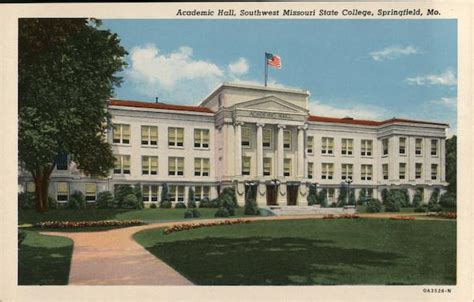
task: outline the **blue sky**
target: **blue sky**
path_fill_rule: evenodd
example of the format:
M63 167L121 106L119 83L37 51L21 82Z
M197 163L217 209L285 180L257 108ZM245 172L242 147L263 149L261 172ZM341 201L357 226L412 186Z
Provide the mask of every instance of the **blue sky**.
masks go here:
M360 118L380 120L393 117L399 117L448 122L451 127L449 134L456 133L457 73L457 25L455 20L244 20L176 20L104 20L103 26L118 34L129 54L126 59L129 65L123 73L124 81L121 87L116 90L116 96L120 98L153 101L157 95L162 102L182 104L196 104L221 82L230 81L263 84L264 51L278 54L282 60L282 70L269 68L269 86L281 86L305 89L311 91L310 108L313 114L337 117L349 116Z

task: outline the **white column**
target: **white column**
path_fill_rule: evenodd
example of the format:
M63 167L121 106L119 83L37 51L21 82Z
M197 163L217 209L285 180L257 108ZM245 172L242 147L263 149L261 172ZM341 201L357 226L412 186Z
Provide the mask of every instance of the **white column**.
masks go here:
M284 141L284 136L283 132L286 127L287 126L279 124L278 127L277 148L277 178L283 178L284 170L284 144L283 139Z
M257 129L257 146L256 150L257 156L256 155L257 165L257 177L263 177L263 130L264 124L260 123L256 123Z
M304 157L305 152L304 147L305 128L304 126L300 126L299 125L298 130L297 159L297 177L302 179L305 175L305 165L306 167L305 160L305 155Z
M235 175L237 176L241 176L242 174L242 159L241 132L241 127L243 123L241 122L237 122L234 124L235 134Z

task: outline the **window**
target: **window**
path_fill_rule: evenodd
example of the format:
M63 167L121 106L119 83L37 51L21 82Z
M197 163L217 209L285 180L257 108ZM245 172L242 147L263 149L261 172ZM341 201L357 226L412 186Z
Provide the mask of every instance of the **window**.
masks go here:
M145 175L157 175L158 173L158 157L156 156L142 156L142 174Z
M67 182L58 182L57 185L57 201L60 202L67 202L69 199L69 186Z
M327 190L327 194L328 202L334 202L335 200L335 190L334 188L330 188Z
M242 175L250 175L251 162L251 158L249 157L242 157Z
M382 167L383 178L384 180L388 180L389 179L389 175L388 164L383 164Z
M210 142L209 135L209 129L194 129L194 147L197 148L202 148L206 149L209 148L209 140Z
M156 185L144 185L143 188L142 193L143 191L143 202L157 202L158 200L158 186Z
M324 137L322 137L322 150L321 148L322 154L333 154L334 142L334 138Z
M241 138L242 141L241 142L242 146L246 147L250 147L250 128L246 127L242 127Z
M401 179L402 180L406 178L406 163L399 163L399 179Z
M415 178L417 179L421 179L422 177L422 163L416 163L415 166Z
M271 148L272 136L272 130L270 129L263 129L263 147L267 148Z
M321 178L324 179L329 179L327 180L333 179L334 169L334 164L332 163L322 163L322 168L321 172L322 172Z
M314 166L312 162L308 162L308 168L307 166L308 171L307 174L309 179L312 179L313 177L313 166Z
M383 156L388 155L389 151L389 140L387 139L383 139L382 142Z
M406 153L406 138L402 137L400 137L399 140L399 154L401 155L405 155Z
M157 146L158 142L158 127L156 126L141 126L141 144L144 146Z
M266 176L271 176L272 172L272 158L263 158L263 175Z
M196 201L200 201L204 199L205 198L209 199L210 194L210 187L208 186L196 186L195 189L195 199Z
M194 161L194 175L197 176L209 176L209 162L210 162L209 158L195 158Z
M353 177L353 165L351 164L342 164L342 168L341 175L342 180L351 179L352 181Z
M342 139L341 154L344 155L352 155L353 153L353 139Z
M361 156L372 156L372 147L373 145L372 140L361 140Z
M415 142L415 155L420 155L421 157L422 153L422 144L423 140L421 138L417 138Z
M126 124L116 124L114 125L113 134L113 143L125 144L129 144L130 142L130 125Z
M283 135L284 133L284 140L283 138L284 144L284 149L291 149L291 142L292 140L291 135L291 131L289 130L284 130Z
M85 200L91 202L96 201L96 197L97 185L94 183L88 183L90 184L85 184Z
M168 146L173 147L183 147L184 141L184 128L179 128L169 127L168 130Z
M309 154L313 154L314 146L314 137L312 136L308 136L307 139L307 153Z
M169 196L169 200L172 202L183 202L184 200L184 195L185 187L183 186L170 185Z
M432 180L436 180L438 176L438 165L436 164L431 164L431 178Z
M184 158L182 157L169 157L168 162L168 168L169 176L180 176L184 175Z
M361 180L372 180L373 169L372 167L374 166L370 165L363 165L365 164L361 165Z
M130 155L116 155L115 159L114 170L114 174L130 174Z
M431 140L431 155L433 156L437 156L438 154L438 140Z
M30 193L34 193L35 191L35 183L33 182L27 182L26 185L26 192Z
M58 154L55 159L56 169L59 170L67 170L68 168L68 158L67 154Z
M284 161L284 176L291 176L291 159L289 158L285 158Z

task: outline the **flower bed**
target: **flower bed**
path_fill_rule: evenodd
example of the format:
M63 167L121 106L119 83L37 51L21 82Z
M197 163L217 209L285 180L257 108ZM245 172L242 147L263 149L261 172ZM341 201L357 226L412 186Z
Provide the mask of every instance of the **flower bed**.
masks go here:
M356 219L360 218L360 216L355 214L345 214L337 215L337 216L333 214L327 214L323 216L323 219Z
M439 212L437 213L429 213L428 216L431 217L443 218L450 219L457 219L457 213L455 212Z
M93 227L114 226L129 226L140 225L144 223L139 220L125 220L121 221L117 220L101 220L99 221L48 221L42 222L35 224L36 227L47 228L68 228Z
M229 220L201 223L179 224L170 227L166 227L164 230L164 234L170 234L174 232L176 232L194 229L203 227L207 227L225 225L239 224L246 223L250 223L250 220L240 219L236 219L238 220Z
M389 219L394 220L415 220L415 217L409 216L392 216L394 217L390 217Z
M323 216L323 219L332 219L336 218L334 214L327 214Z

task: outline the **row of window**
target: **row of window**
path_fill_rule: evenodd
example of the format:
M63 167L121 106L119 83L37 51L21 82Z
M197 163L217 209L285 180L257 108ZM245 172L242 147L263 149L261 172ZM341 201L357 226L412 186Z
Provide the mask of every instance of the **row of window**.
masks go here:
M159 137L158 132L158 126L153 126L141 125L141 146L157 146ZM130 144L131 139L130 124L114 124L113 135L113 143L120 144ZM175 147L179 148L184 146L185 135L184 134L184 128L176 127L168 127L168 147ZM208 149L210 145L210 133L209 129L194 129L194 147L197 148Z
M398 148L399 152L399 155L406 155L407 153L407 139L404 137L400 137L399 140ZM419 138L415 138L415 155L420 156L422 156L423 152L423 139ZM432 139L431 141L430 152L431 156L438 156L438 140L436 139ZM389 154L389 142L388 138L382 140L382 143L383 155L386 156Z
M115 157L114 174L131 175L131 155L116 155ZM158 175L159 167L158 156L142 156L142 175ZM168 176L180 176L184 175L184 157L168 157ZM210 158L194 158L194 176L210 176Z

